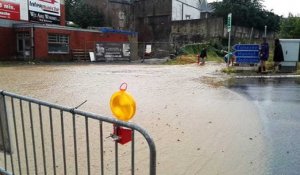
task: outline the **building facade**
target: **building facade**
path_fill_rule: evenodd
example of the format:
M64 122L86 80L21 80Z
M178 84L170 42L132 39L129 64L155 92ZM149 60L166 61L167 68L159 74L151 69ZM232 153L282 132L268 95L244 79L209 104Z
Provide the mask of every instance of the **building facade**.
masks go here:
M139 33L139 41L144 42L154 41L163 42L169 42L171 39L173 22L182 21L192 20L207 19L212 11L210 6L206 0L138 0L140 1L135 1L133 5L134 9L135 18L134 23L135 28Z
M172 5L172 0L139 0L141 1L136 1L134 5L134 9L135 19L134 18L135 25L134 23L135 28L139 33L139 41L142 42L150 42L154 41L159 42L167 42L169 41L169 37L171 30Z
M59 1L57 0L0 0L0 60L27 60L32 61L67 61L72 60L74 51L75 50L86 53L90 51L95 51L97 43L106 42L104 43L124 43L124 48L129 52L128 43L132 42L137 36L137 34L133 32L126 32L118 30L102 31L99 29L93 30L89 30L67 27L65 25L65 9L64 0ZM128 56L128 53L122 51L122 44L118 48L119 52L114 54L118 55L118 57ZM110 57L114 55L106 55Z
M0 59L3 60L11 59L13 56L16 60L17 57L28 56L28 57L32 55L34 37L31 29L25 30L18 30L16 26L23 24L36 24L61 25L65 25L65 9L64 0L59 1L51 0L2 0L0 3Z
M85 2L93 6L96 6L100 12L101 11L104 15L106 20L106 27L110 27L114 29L123 30L129 30L134 31L133 20L133 14L134 16L133 9L133 4L131 0L105 0L101 1L97 0L86 0Z
M86 2L92 5L97 7L104 14L106 21L106 25L115 29L120 29L134 31L138 31L139 35L139 42L169 42L172 29L172 21L180 21L201 19L208 18L210 13L212 12L210 5L208 4L206 0L106 0L102 1L96 0L86 0Z

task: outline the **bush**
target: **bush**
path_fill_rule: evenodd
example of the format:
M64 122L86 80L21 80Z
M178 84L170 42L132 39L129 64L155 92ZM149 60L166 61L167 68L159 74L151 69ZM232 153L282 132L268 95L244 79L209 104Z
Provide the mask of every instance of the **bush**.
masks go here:
M197 43L193 44L190 44L186 45L181 48L182 52L186 54L200 54L198 53L202 50L201 49L205 47L209 49L210 45L206 43Z

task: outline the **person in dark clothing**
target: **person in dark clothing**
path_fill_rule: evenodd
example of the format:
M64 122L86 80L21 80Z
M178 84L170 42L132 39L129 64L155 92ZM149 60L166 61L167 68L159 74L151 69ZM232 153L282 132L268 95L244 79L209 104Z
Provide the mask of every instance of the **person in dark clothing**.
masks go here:
M263 42L260 47L260 64L258 72L264 72L266 71L266 67L265 62L268 60L269 56L269 44L267 42L265 36L263 39Z
M205 64L205 60L207 57L207 51L206 47L202 49L199 55L200 63L200 65L204 65Z
M282 52L282 47L278 38L276 38L275 41L274 55L273 59L274 63L274 67L275 71L279 69L280 62L284 61L283 50Z

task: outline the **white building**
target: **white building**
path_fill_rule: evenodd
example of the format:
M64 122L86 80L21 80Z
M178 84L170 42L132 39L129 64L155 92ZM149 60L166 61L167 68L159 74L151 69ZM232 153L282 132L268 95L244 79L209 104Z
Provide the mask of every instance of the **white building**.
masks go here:
M207 2L206 0L172 0L172 21L183 20L190 20L194 19L207 18L207 13L213 12L211 7ZM206 16L202 17L204 16L200 16L204 14Z

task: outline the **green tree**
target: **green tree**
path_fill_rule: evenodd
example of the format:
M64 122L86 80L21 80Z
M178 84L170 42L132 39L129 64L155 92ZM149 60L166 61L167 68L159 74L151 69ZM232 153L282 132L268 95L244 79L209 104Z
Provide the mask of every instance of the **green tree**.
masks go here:
M267 25L269 31L277 31L279 30L279 26L280 16L276 15L272 11L268 11L263 9L262 0L224 0L220 2L216 2L212 3L213 9L214 7L214 14L212 15L219 17L223 17L223 19L227 19L227 17L228 13L232 13L233 17L233 25L248 27L253 27L260 30L263 30L265 25Z
M293 16L292 14L289 14L288 18L285 18L281 20L280 31L280 37L283 38L300 38L300 17Z
M67 0L65 1L66 15L66 19L67 21L71 21L83 28L87 28L89 26L103 26L104 22L104 17L102 13L94 6L92 6L88 4L83 0Z

